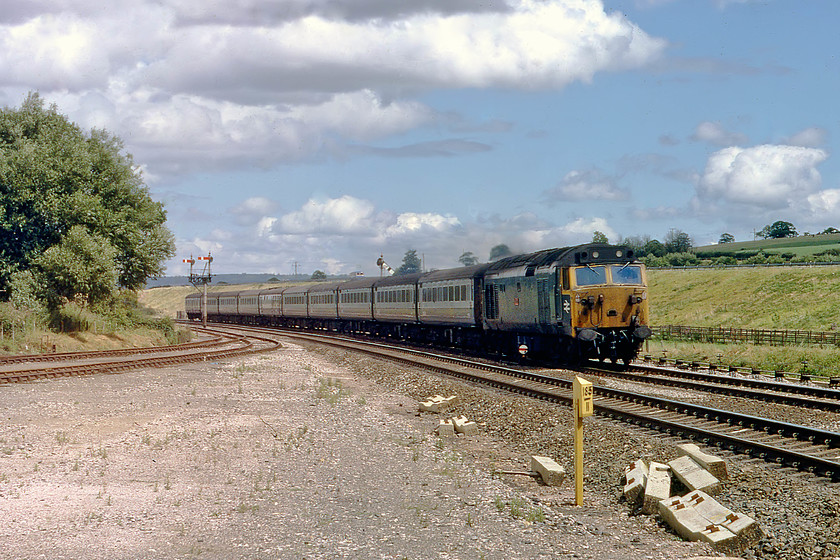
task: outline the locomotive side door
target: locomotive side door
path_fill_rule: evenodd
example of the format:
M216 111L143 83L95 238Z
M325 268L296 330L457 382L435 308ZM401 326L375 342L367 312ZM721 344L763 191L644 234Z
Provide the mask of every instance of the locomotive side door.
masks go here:
M547 327L551 327L551 320L550 283L548 277L547 277L537 279L538 318L539 324Z

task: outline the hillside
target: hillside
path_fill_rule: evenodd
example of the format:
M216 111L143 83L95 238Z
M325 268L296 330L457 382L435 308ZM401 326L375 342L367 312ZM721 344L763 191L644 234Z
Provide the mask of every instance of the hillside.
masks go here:
M655 325L725 326L730 327L776 329L831 330L840 323L840 267L829 267L717 269L689 270L649 270L651 322Z
M792 253L798 256L812 255L832 249L840 249L840 234L819 234L817 235L805 235L794 237L717 244L692 248L692 252L701 257L712 255L735 254L739 252L751 252L762 251L766 253Z

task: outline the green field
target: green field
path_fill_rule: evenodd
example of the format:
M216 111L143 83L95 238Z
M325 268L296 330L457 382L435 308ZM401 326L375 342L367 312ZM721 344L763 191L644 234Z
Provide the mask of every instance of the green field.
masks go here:
M743 251L762 251L766 253L793 253L799 256L810 255L833 249L840 249L840 234L820 234L786 238L727 243L696 247L692 251L700 257L709 254L734 254Z
M838 330L840 321L840 266L819 267L702 269L698 270L649 270L651 323L655 325L673 325L826 331ZM813 374L829 376L840 375L840 349L832 347L796 346L775 347L747 345L721 345L655 340L647 343L645 351L653 355L675 358L793 372L800 372L805 368Z
M836 328L840 323L840 266L822 266L818 267L770 267L682 270L648 270L651 322L655 325L678 325L772 329L792 329L826 331Z

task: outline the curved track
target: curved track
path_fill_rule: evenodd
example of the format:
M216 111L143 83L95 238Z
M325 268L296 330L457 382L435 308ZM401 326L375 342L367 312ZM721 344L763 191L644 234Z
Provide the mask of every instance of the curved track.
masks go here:
M273 350L281 346L276 335L272 337L253 335L231 334L215 328L190 327L209 336L205 339L180 345L104 351L20 356L11 356L0 358L0 384L33 381L61 377L89 375L100 373L118 373L141 368L164 367L190 362L220 359L247 354Z

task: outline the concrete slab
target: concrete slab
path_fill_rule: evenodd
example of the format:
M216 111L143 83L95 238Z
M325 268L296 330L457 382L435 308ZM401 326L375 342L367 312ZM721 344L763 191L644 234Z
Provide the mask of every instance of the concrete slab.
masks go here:
M421 402L419 405L420 412L442 413L458 402L458 397L454 395L448 397L444 397L440 395L436 395L425 401Z
M709 543L717 550L725 552L738 552L758 542L762 534L756 522L745 515L733 512L702 491L694 491L682 497L676 497L660 502L659 509L661 518L679 534L689 540L697 540Z
M648 466L640 459L632 462L629 466L624 469L625 481L623 493L628 503L635 504L640 500L644 493L647 481L648 473Z
M565 478L566 473L564 469L552 459L548 457L538 456L531 456L530 467L532 471L539 473L544 483L548 486L560 486Z
M723 481L728 479L728 475L727 466L725 460L721 458L707 453L702 450L695 444L681 444L677 446L679 454L689 456L719 480Z
M737 536L737 549L741 549L758 542L763 535L756 521L742 513L736 513L722 505L709 495L701 491L694 491L685 497L697 511L711 522L727 529Z
M641 511L645 513L652 514L657 512L659 502L670 497L671 479L670 469L668 465L652 461L649 467Z
M668 464L675 477L690 491L701 490L709 494L716 494L720 492L722 487L720 481L690 457L686 455L668 462Z

